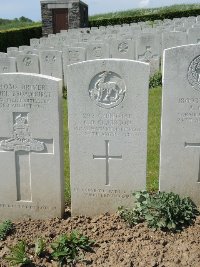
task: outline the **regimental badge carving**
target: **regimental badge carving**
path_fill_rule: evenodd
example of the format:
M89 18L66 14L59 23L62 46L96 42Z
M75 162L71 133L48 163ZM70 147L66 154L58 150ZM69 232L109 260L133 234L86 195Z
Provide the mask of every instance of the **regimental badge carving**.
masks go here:
M3 72L7 72L8 71L8 67L6 66L3 67Z
M102 58L103 54L102 51L102 47L97 47L93 48L92 52L94 56L94 57L98 58Z
M190 64L188 70L188 81L193 88L199 91L200 91L200 56L197 56Z
M128 49L128 43L127 42L123 42L121 43L120 43L118 47L118 51L121 53L127 53Z
M89 95L92 101L95 101L97 105L103 108L107 108L107 109L116 107L117 106L122 102L125 96L126 92L126 87L125 83L119 75L113 72L109 71L105 71L96 75L91 81L89 88Z
M45 147L44 143L39 141L32 138L31 135L28 122L28 116L24 117L23 118L21 114L15 118L15 122L13 126L13 137L9 139L1 141L0 144L0 148L7 151L29 151L27 152L34 151L39 152L44 151Z
M56 59L56 56L52 56L48 55L45 57L45 61L50 64L51 64L55 63Z
M32 61L30 57L25 57L23 60L24 65L28 67L29 66L32 64Z

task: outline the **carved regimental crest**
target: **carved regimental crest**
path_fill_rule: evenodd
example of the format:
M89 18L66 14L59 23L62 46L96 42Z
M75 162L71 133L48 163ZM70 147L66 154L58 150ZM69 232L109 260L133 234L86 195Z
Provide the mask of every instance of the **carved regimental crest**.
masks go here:
M89 88L89 95L92 100L96 102L97 105L103 108L112 108L118 106L123 100L125 96L126 92L126 86L124 82L121 77L117 74L113 72L109 71L105 71L96 75L91 81Z
M200 91L200 56L197 56L190 64L189 68L188 69L188 80L190 84L195 89L199 91Z
M123 42L121 43L120 43L118 47L118 51L121 53L127 53L128 49L128 43L127 42Z
M28 120L27 116L23 118L21 114L15 118L15 122L13 126L13 137L9 139L1 141L0 144L0 148L7 151L34 151L39 152L44 151L45 147L44 143L39 141L32 138L31 135L29 127Z

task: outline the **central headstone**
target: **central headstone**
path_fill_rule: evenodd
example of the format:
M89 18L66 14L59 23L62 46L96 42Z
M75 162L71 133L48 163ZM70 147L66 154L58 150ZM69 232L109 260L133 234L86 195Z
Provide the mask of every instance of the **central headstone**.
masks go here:
M64 207L63 170L63 165L62 161L63 157L61 142L62 138L62 123L60 120L60 97L58 93L61 89L61 80L40 75L18 73L14 74L0 74L0 81L0 149L0 220L7 219L18 219L24 217L30 217L36 219L42 219L52 217L62 217Z
M145 189L146 185L146 163L147 129L148 89L149 68L148 64L129 60L107 60L96 60L69 65L67 70L68 84L69 132L71 168L72 214L77 215L83 214L92 216L106 212L115 212L120 205L130 206L133 202L132 193L134 191Z

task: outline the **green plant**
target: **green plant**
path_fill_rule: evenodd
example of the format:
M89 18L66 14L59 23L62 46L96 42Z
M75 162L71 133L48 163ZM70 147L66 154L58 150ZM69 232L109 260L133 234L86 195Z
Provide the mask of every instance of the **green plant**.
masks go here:
M25 28L14 29L2 31L0 31L0 51L2 52L6 52L8 47L16 46L17 47L21 45L29 45L30 43L30 39L33 38L40 38L42 35L42 29L41 25L36 24L35 26L30 26Z
M80 234L76 231L73 231L69 236L65 235L61 235L55 242L51 244L51 247L53 251L51 254L52 258L60 263L61 267L64 264L69 264L73 265L74 264L81 259L81 255L83 255L83 251L92 251L91 247L95 241L89 240L89 238Z
M4 221L1 225L0 223L0 239L1 241L5 239L8 234L13 230L13 225L11 221L9 220Z
M38 257L42 256L42 253L43 255L46 247L46 244L44 240L42 238L38 238L35 243L35 255L40 256Z
M65 99L67 99L67 87L65 86L63 86L62 90L64 100Z
M31 264L31 261L26 254L26 243L23 241L19 241L14 247L10 248L11 253L8 257L4 258L13 266L20 264L21 264L21 266L28 264Z
M162 86L162 75L160 71L157 71L151 78L150 76L149 87L150 89L153 88L160 86Z
M180 196L174 193L159 192L154 194L150 194L145 191L141 191L133 194L136 200L134 209L130 210L122 208L119 209L120 214L123 219L128 222L130 226L132 226L145 221L148 223L148 226L157 229L173 231L181 230L185 227L193 223L194 220L199 213L198 209L195 205L190 199L186 197L181 199Z

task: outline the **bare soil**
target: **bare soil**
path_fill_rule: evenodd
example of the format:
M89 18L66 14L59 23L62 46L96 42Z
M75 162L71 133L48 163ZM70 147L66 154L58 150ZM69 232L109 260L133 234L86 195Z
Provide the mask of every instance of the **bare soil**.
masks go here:
M29 266L45 267L52 266L58 266L58 263L54 262L50 257L50 243L54 241L60 234L70 234L72 230L76 229L81 233L96 241L93 248L95 252L86 252L83 262L79 262L74 266L81 267L85 266L98 267L180 267L184 266L191 267L200 267L200 215L197 219L194 224L180 233L170 233L149 229L146 224L140 224L132 228L128 227L124 221L116 214L112 215L106 214L93 218L86 217L82 216L78 217L70 217L70 210L66 210L64 219L57 218L44 221L28 219L14 222L14 231L9 235L5 241L0 241L0 267L9 266L9 264L3 257L9 254L9 247L15 245L20 240L24 240L28 246L28 254L31 258L34 264ZM34 245L35 241L38 237L42 237L47 243L47 253L43 258L39 258L34 255Z

